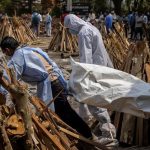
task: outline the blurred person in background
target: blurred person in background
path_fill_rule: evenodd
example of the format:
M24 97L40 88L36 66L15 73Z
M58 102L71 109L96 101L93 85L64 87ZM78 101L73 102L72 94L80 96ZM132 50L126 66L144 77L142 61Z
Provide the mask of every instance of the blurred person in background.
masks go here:
M45 17L45 26L46 34L49 38L51 36L51 32L52 22L52 18L49 12L48 12Z

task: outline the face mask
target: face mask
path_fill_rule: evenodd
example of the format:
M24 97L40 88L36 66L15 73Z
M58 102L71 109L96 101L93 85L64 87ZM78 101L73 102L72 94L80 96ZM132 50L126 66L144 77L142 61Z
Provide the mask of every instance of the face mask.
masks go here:
M74 30L70 29L69 28L69 32L74 35L78 34L78 32Z

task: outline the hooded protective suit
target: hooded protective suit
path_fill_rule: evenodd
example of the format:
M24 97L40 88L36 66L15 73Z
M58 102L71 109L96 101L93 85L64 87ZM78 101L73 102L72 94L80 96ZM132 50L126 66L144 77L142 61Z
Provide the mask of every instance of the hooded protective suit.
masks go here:
M113 67L112 63L105 48L102 38L102 37L98 29L89 23L88 23L76 16L72 14L70 14L66 16L64 22L65 27L70 28L68 29L74 30L74 34L76 32L78 35L78 42L80 54L80 62L92 64L102 65L110 67Z
M53 69L53 73L57 76L59 80L66 89L67 85L67 84L65 80L61 71L53 60L50 59L48 55L39 48L25 47L21 47L16 50L11 59L8 63L8 67L14 67L15 71L16 71L17 79L19 79L21 78L22 80L31 84L36 84L37 86L37 94L38 98L42 99L43 101L47 103L48 102L53 98L52 94L51 83L49 76L49 74L46 70L45 67L40 59L41 58L35 57L37 56L33 53L35 52L39 54L44 57L51 66L52 64ZM54 105L50 108L53 110L54 110ZM3 75L7 78L5 74Z
M77 33L78 37L79 55L81 64L82 63L94 64L107 66L113 68L113 65L106 50L103 42L102 37L98 29L89 23L72 14L70 14L66 16L64 20L64 26L68 28L71 33ZM81 117L85 120L90 118L90 112L99 122L100 120L102 135L105 136L110 137L110 134L109 129L107 123L109 123L109 127L112 128L114 137L115 137L115 130L114 126L109 122L111 122L107 109L102 108L98 108L91 106L89 106L85 105L81 104L79 108L79 112Z

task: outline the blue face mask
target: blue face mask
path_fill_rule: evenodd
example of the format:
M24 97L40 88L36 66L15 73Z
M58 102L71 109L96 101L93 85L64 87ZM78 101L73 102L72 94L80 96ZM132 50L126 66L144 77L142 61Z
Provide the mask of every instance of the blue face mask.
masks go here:
M78 32L74 30L70 29L69 28L69 32L74 35L78 34Z

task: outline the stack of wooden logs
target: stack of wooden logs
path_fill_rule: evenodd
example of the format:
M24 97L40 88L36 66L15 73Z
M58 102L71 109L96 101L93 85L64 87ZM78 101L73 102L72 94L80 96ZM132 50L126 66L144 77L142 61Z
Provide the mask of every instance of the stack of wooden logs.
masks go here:
M145 81L146 82L150 82L150 50L147 41L138 41L133 43L128 41L126 37L122 27L120 24L116 23L114 26L114 31L106 35L106 31L104 27L101 27L102 32L105 44L106 47L113 62L115 68L124 71L133 75ZM112 120L116 128L117 132L117 138L121 143L129 145L147 146L150 145L150 137L149 133L150 129L150 119L145 119L137 117L127 114L118 112L114 112L112 116Z
M150 123L150 119L145 119L137 117L127 114L116 112L115 111L115 116L113 120L117 130L117 138L118 138L120 142L130 145L133 145L146 146L150 145L150 135L149 137L150 126L149 121ZM123 61L125 61L125 65L121 68L123 68L123 71L127 72L143 80L146 82L150 82L150 65L149 63L150 59L150 55L149 50L148 43L144 41L139 41L136 43L132 43L130 46L131 48L127 55L126 59Z
M69 31L60 23L60 25L59 29L55 35L54 36L49 45L48 49L52 51L53 49L53 51L57 51L61 52L61 57L65 58L71 56L78 56L79 54L78 48L78 44L76 36L71 35Z
M60 28L59 21L60 23L60 18L53 17L52 26L52 34L54 34L55 35L59 29Z
M6 16L4 17L3 17L0 23L0 41L6 36L11 36L13 37L21 43L30 43L34 41L35 39L36 41L36 37L33 33L29 27L25 22L25 21L20 18L19 18L15 16L11 18L9 18Z
M104 43L114 65L115 69L118 69L124 71L133 75L147 82L150 82L150 52L149 47L147 41L145 41L129 42L128 40L125 36L125 32L124 31L123 26L118 23L117 22L114 26L114 30L108 34L106 32L105 25L101 26L101 31L104 41ZM128 145L136 145L145 146L150 145L150 134L149 136L150 127L149 122L150 124L150 119L145 119L137 117L127 114L118 112L114 112L112 116L112 120L117 130L117 139L121 142ZM57 34L53 40L54 41L56 41L56 37L61 33L62 35L62 28ZM53 42L49 45L53 47L54 47ZM59 46L59 42L56 46Z
M73 129L65 123L53 112L47 108L50 106L51 102L47 105L46 105L40 100L36 98L29 95L27 85L23 84L16 80L14 70L12 69L8 69L5 64L3 67L6 71L8 75L10 83L2 77L3 73L2 68L0 71L0 82L3 87L11 94L11 100L13 104L9 107L5 105L4 97L0 96L0 142L0 150L19 150L20 148L24 150L36 150L34 149L41 150L77 150L80 142L80 148L81 146L86 149L94 150L94 147L104 150L109 150L105 147L98 143L89 140L80 135ZM89 148L85 148L86 146Z
M112 31L108 34L107 33L104 25L101 26L101 31L103 38L105 46L114 65L114 68L117 69L124 71L133 75L145 81L147 80L147 76L145 70L145 66L144 66L148 61L149 63L149 54L150 56L148 42L146 41L129 42L127 38L125 37L125 33L123 27L123 25L118 23L115 23L114 26L114 30Z
M115 68L121 70L123 70L123 68L122 68L125 62L124 61L126 58L127 54L129 50L130 42L129 44L127 37L126 39L125 34L123 28L119 23L115 23L114 28L113 32L112 30L108 35L104 24L101 25L101 32L104 42L106 48L109 54L109 56L110 56Z

